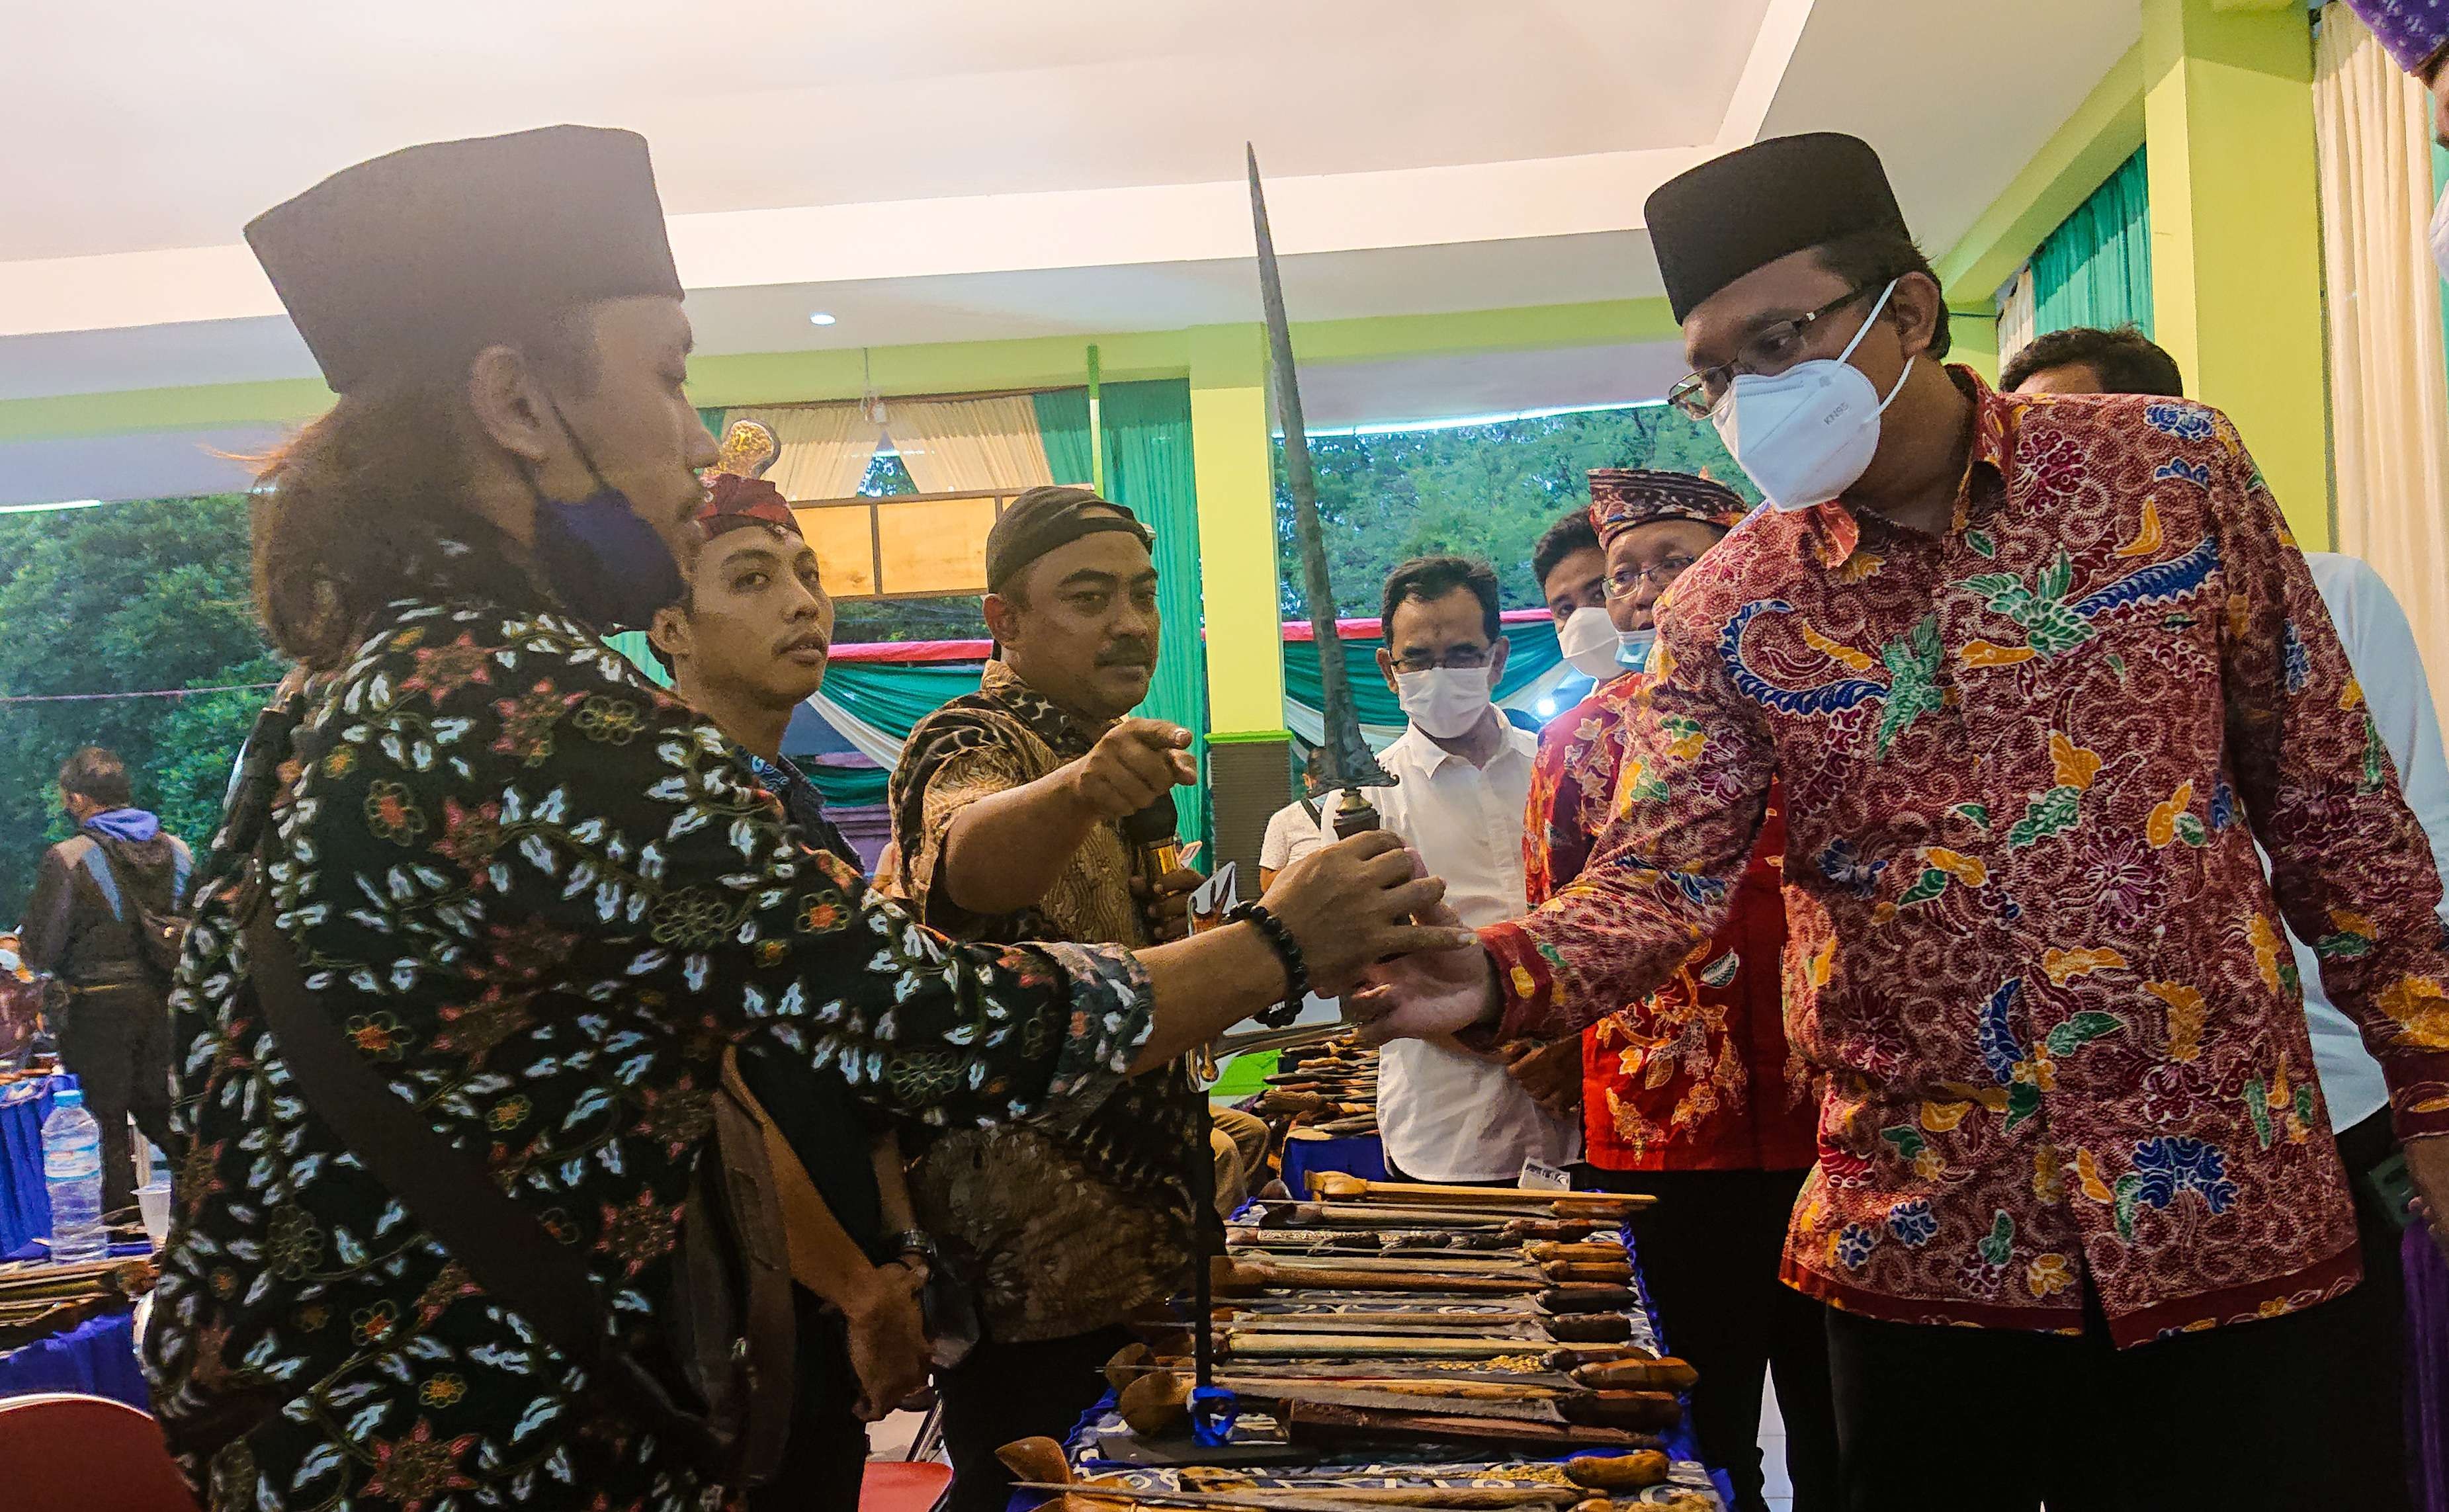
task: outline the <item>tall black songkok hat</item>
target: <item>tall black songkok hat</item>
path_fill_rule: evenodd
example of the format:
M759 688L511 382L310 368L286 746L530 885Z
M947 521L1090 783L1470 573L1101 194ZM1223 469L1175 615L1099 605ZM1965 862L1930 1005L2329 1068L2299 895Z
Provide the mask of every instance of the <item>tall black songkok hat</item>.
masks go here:
M1861 232L1881 231L1911 239L1879 156L1866 143L1846 134L1817 133L1770 139L1703 163L1658 187L1645 204L1648 229L1676 322L1726 285L1780 258Z
M626 130L560 125L511 134L413 146L349 167L252 220L244 235L334 391L344 393L374 378L441 370L553 313L620 297L682 297L645 138Z

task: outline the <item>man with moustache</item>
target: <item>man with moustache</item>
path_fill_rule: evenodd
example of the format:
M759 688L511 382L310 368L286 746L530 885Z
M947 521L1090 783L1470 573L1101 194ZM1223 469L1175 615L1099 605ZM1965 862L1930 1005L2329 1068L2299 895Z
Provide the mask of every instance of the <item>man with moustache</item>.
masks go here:
M1140 946L1179 933L1188 875L1151 877L1122 822L1196 778L1187 732L1167 721L1128 718L1150 686L1160 630L1152 533L1127 509L1079 487L1040 487L1020 495L988 535L986 617L998 647L976 694L953 700L914 728L889 789L907 896L929 924L957 938L989 942L1039 938ZM1137 1077L1092 1109L1052 1107L1040 1118L995 1132L963 1131L938 1139L913 1169L918 1214L979 1282L984 1338L967 1361L940 1377L955 1512L1002 1508L1010 1482L993 1450L1036 1433L1060 1439L1105 1388L1096 1367L1129 1341L1122 1320L1180 1282L1192 1255L1191 1160L1201 1153L1200 1092L1179 1063Z

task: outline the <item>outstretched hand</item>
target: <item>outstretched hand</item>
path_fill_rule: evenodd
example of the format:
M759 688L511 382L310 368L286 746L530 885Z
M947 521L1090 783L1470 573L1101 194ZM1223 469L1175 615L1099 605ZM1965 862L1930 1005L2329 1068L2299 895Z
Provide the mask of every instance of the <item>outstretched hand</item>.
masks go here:
M1260 901L1291 930L1306 962L1313 990L1332 996L1356 985L1370 963L1414 951L1446 951L1474 939L1451 912L1438 909L1445 884L1424 874L1417 859L1396 835L1377 831L1322 847L1290 863L1275 879Z
M1460 1032L1493 1020L1501 1004L1493 958L1475 939L1454 949L1423 950L1369 966L1363 972L1364 986L1342 997L1345 1019L1355 1024L1361 1043L1375 1045L1398 1038L1426 1038ZM1459 916L1441 900L1417 918L1422 926L1460 927Z

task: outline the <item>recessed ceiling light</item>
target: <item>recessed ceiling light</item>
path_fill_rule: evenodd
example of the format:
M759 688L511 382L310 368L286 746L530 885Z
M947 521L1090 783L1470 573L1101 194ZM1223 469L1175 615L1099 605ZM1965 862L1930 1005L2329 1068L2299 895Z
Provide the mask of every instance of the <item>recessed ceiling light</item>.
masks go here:
M808 317L810 324L820 326L830 326L837 323L837 318L833 314L821 311L810 313Z

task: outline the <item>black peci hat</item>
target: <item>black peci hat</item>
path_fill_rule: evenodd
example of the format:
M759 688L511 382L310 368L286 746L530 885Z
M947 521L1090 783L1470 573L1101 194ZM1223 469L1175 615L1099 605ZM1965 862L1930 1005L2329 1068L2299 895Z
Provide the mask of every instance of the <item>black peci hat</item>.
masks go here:
M1839 133L1817 133L1770 139L1705 163L1658 187L1646 201L1645 219L1674 317L1680 324L1692 309L1727 285L1777 258L1864 231L1889 232L1911 238L1877 152L1861 139Z
M343 392L377 377L420 371L461 359L542 315L620 297L682 297L645 138L626 130L559 125L512 134L412 146L347 168L249 222L244 235L334 391Z

